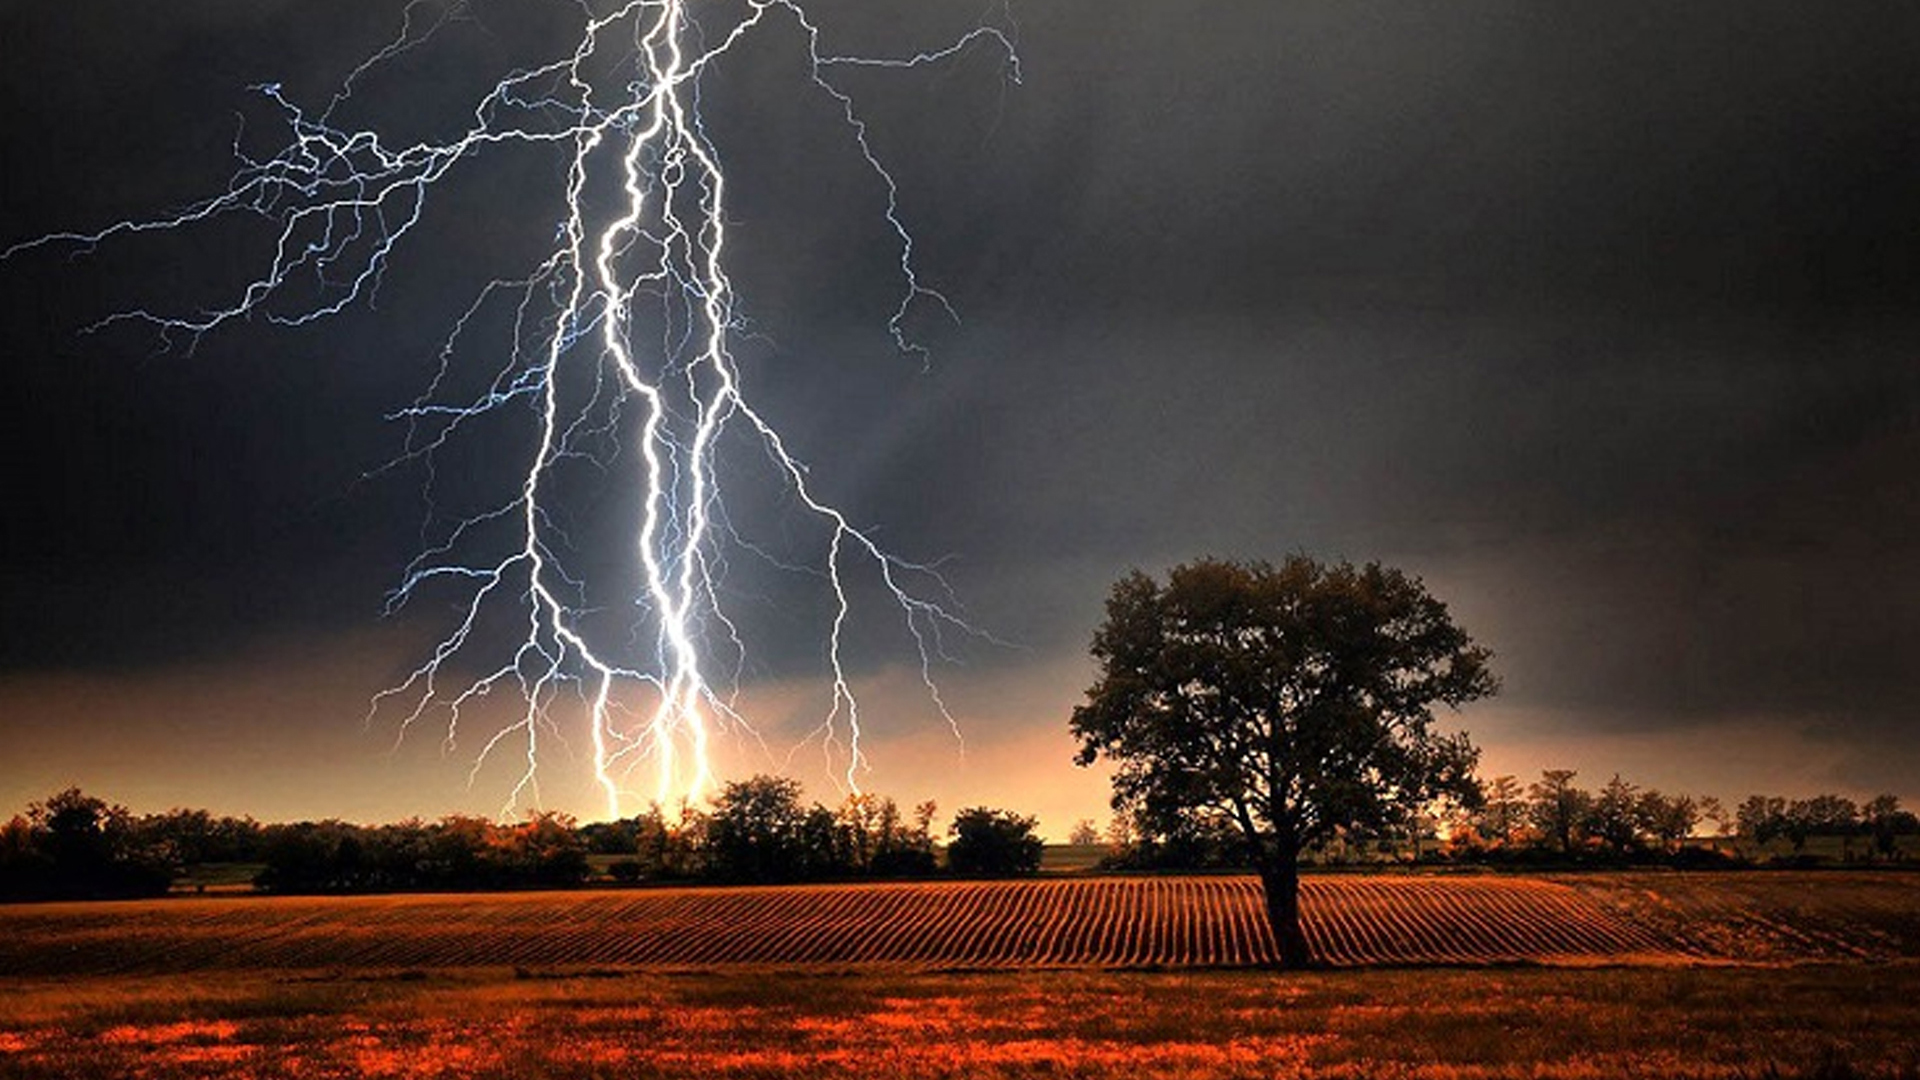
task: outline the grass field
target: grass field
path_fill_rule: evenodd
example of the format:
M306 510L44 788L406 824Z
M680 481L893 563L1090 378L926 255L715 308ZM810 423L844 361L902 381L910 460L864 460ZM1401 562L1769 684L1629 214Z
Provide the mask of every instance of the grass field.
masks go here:
M1920 965L1898 964L1782 968L1537 968L1357 970L1296 973L1047 971L957 974L631 973L530 979L499 970L310 978L186 976L41 982L10 980L0 1000L0 1077L295 1078L403 1077L498 1078L621 1077L813 1078L1434 1078L1912 1077L1920 1074Z
M1478 874L1312 879L1306 917L1346 967L1300 973L1208 966L1246 961L1231 943L1261 940L1245 878L1193 878L336 898L206 897L122 904L19 905L0 909L0 1077L1089 1077L1699 1077L1920 1078L1920 874L1646 874L1531 879Z

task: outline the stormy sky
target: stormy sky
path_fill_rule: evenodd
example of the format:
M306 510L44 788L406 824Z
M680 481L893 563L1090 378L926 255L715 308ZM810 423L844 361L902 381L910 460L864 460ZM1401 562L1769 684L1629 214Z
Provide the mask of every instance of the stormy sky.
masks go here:
M1102 777L1072 768L1065 719L1092 675L1085 646L1114 578L1203 555L1384 560L1419 574L1496 658L1505 693L1450 719L1482 744L1487 773L1559 767L1736 799L1752 792L1920 795L1920 69L1920 19L1890 6L1287 3L1015 0L985 15L1017 37L1020 81L984 47L932 69L847 76L898 189L921 273L950 299L960 321L915 315L929 360L895 353L885 327L898 289L881 193L799 65L795 28L774 19L703 85L711 130L728 164L735 277L749 326L737 349L758 403L804 457L823 492L902 556L941 563L970 617L1007 646L976 642L939 673L966 736L963 750L914 690L910 657L881 614L856 628L878 791L1039 812L1049 832L1106 811ZM0 646L0 803L13 808L74 782L148 810L182 803L258 815L381 818L495 807L510 774L467 776L469 753L364 721L369 697L418 664L450 613L445 603L380 614L421 537L423 474L385 466L405 445L388 413L420 393L448 328L483 283L551 237L555 162L503 152L438 194L369 307L293 330L254 319L192 342L96 319L134 306L190 313L225 298L257 265L259 234L234 225L20 253L0 266L11 414ZM165 211L221 191L241 149L274 141L257 82L317 106L400 26L402 6L191 1L160 6L5 5L3 243ZM432 44L358 86L345 115L408 139L444 135L499 72L549 53L573 4L485 0ZM818 620L751 571L738 596L763 635L745 695L781 723L817 707ZM896 54L950 41L982 17L977 3L860 4L811 5L830 52ZM587 813L578 760L561 747L544 791L550 804ZM450 470L477 483L513 466L511 433ZM790 767L824 799L826 770L804 752Z

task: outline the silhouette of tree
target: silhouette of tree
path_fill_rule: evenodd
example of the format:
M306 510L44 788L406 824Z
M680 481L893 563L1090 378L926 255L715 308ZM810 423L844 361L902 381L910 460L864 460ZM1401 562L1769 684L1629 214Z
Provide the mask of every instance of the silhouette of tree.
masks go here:
M1574 770L1552 769L1542 771L1541 780L1528 787L1529 815L1533 823L1562 854L1573 854L1590 814L1592 803L1591 794L1573 785L1572 781L1577 774Z
M1522 789L1513 775L1501 775L1483 783L1481 787L1481 808L1476 817L1477 827L1483 838L1505 844L1514 840L1524 820L1525 806Z
M952 839L947 848L948 866L954 873L972 876L1005 876L1038 872L1044 845L1035 833L1036 819L1011 812L979 807L960 810L950 828Z
M729 782L715 801L713 812L707 820L706 848L709 872L723 880L769 882L797 880L807 874L808 862L805 828L808 814L801 802L801 786L798 781L761 774L743 781Z
M1871 838L1873 851L1884 859L1893 860L1899 856L1899 838L1903 835L1920 834L1920 817L1900 807L1898 798L1891 794L1882 794L1871 799L1862 809L1863 823Z
M0 894L12 899L107 898L158 895L168 890L175 867L165 847L147 843L127 810L72 787L30 806L25 816L14 818L0 833Z
M1834 794L1821 794L1805 800L1795 800L1788 804L1785 816L1785 834L1792 844L1796 854L1802 852L1808 839L1816 835L1841 837L1845 854L1850 854L1851 840L1859 825L1859 808L1850 800Z
M1133 810L1148 835L1175 833L1195 813L1222 815L1240 829L1263 883L1268 914L1285 964L1296 966L1310 961L1298 909L1298 862L1303 852L1346 827L1381 830L1405 823L1408 811L1441 797L1476 800L1470 773L1477 754L1464 736L1442 736L1431 730L1435 704L1455 706L1496 692L1488 651L1474 644L1418 579L1379 565L1327 565L1297 554L1280 565L1205 559L1173 568L1164 587L1137 570L1115 584L1091 648L1101 675L1071 719L1082 766L1104 757L1117 762L1114 803Z
M1683 795L1670 796L1649 788L1641 793L1637 808L1638 817L1647 833L1667 852L1678 850L1691 835L1702 817L1700 802L1691 797Z
M1787 800L1780 797L1755 794L1744 800L1736 810L1736 822L1739 833L1761 846L1784 834L1787 828Z
M1616 772L1592 802L1589 812L1592 833L1617 855L1627 854L1638 846L1642 829L1639 818L1641 801L1639 789Z

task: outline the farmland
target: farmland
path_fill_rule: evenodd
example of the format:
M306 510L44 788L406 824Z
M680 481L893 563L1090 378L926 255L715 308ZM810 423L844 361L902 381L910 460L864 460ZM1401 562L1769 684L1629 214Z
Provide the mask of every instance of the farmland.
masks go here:
M1236 877L1096 878L725 889L677 888L541 893L300 898L238 897L0 907L0 1077L558 1076L1325 1077L1915 1077L1920 1071L1920 875L1883 873L1666 874L1523 878L1488 875L1331 875L1308 878L1303 902L1310 935L1334 971L1280 972L1250 968L1272 958L1254 881Z
M132 973L329 968L576 967L706 968L715 966L968 968L1253 966L1276 962L1256 878L1199 876L1167 878L1092 877L1072 879L368 897L180 899L99 904L59 904L0 909L0 968L22 974ZM1633 919L1617 907L1558 882L1490 876L1373 876L1309 878L1302 891L1308 931L1319 956L1333 965L1682 960L1702 955L1690 939Z
M670 970L738 966L827 969L877 966L902 969L1262 966L1276 961L1256 879L1236 876L1071 878L738 888L714 887L366 897L226 897L0 907L0 969L20 975L153 974L202 971L607 966ZM1770 873L1766 874L1607 874L1548 879L1487 875L1331 875L1307 878L1303 886L1304 921L1317 955L1329 965L1775 961L1920 958L1920 876L1901 874Z

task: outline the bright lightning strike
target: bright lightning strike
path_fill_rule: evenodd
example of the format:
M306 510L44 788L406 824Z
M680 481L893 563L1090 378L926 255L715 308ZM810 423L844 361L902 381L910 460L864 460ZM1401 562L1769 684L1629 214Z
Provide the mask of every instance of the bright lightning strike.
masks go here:
M523 273L491 282L450 330L427 392L395 415L410 431L402 461L425 462L431 494L436 454L502 415L531 420L534 432L511 492L431 534L389 600L395 610L431 586L460 590L455 624L407 678L375 699L374 713L398 708L400 733L443 714L449 747L481 698L506 690L518 696L517 717L482 737L472 771L504 753L524 759L505 810L537 799L543 744L562 735L557 702L583 700L594 775L612 817L645 786L657 802L701 798L715 787L712 742L723 730L753 736L736 703L746 645L719 587L730 558L763 550L736 532L727 509L742 446L751 446L792 505L826 537L817 573L832 610L822 629L830 701L817 734L846 787L859 790L862 715L844 652L856 601L850 575L867 574L884 589L918 652L919 676L934 709L960 734L932 676L947 632L971 633L933 567L899 559L815 492L807 469L750 399L731 350L743 328L729 271L728 174L700 113L702 84L747 37L783 19L804 43L807 78L844 122L850 151L864 159L898 248L901 297L887 327L901 350L919 352L906 327L916 305L950 306L918 273L894 178L874 150L856 101L835 79L850 68L916 68L944 63L973 48L993 48L1017 82L1018 60L1007 32L983 25L942 47L893 58L836 55L823 48L821 29L796 0L633 0L599 14L583 7L584 23L568 52L505 76L480 97L457 138L403 144L335 121L372 71L415 49L463 12L458 5L437 15L415 0L396 39L354 71L322 111L307 111L272 84L258 88L282 113L290 137L275 155L245 157L227 190L169 216L42 238L9 250L64 243L89 247L128 234L186 229L231 214L257 214L275 225L265 267L226 301L191 317L132 311L106 321L140 320L193 341L239 319L306 325L370 300L436 191L456 168L509 146L551 150L562 162L563 199L550 250ZM623 533L626 601L635 609L624 634L610 634L593 598L608 594L569 530L584 514L568 502L579 470L617 473L638 497ZM474 330L504 308L510 328L479 393L459 392ZM520 628L502 654L490 626L504 614Z

